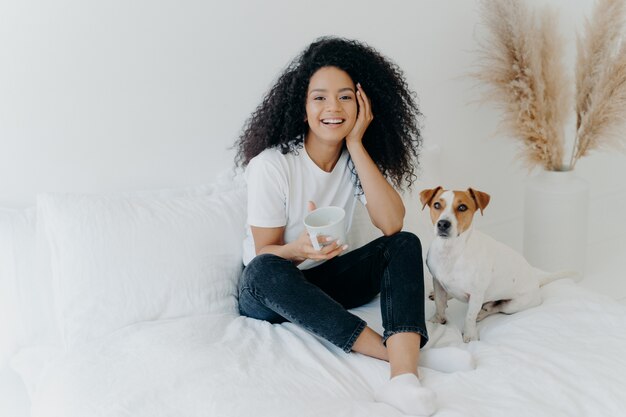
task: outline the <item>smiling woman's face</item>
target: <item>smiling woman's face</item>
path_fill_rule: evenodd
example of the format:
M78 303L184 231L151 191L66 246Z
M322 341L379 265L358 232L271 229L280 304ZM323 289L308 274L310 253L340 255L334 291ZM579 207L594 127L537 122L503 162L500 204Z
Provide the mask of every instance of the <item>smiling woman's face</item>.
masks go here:
M352 79L346 72L335 67L323 67L314 73L309 82L306 103L306 113L309 129L308 138L332 142L342 141L354 127L357 116L357 101L355 93L355 85Z

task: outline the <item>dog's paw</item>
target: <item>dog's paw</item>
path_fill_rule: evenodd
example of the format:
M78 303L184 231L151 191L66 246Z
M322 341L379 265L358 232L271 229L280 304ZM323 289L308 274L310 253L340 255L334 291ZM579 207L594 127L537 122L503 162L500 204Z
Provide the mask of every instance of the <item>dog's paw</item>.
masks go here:
M465 331L463 334L463 340L465 343L469 343L469 342L478 340L478 334L476 330L473 330L469 331Z
M447 320L445 316L441 316L441 315L436 314L432 316L429 321L433 323L444 324L448 323L447 322Z

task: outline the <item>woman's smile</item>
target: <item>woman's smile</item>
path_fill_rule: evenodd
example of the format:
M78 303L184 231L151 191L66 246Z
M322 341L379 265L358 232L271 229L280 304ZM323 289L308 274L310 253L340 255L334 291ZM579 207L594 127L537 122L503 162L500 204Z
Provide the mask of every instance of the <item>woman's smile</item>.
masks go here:
M327 119L322 119L321 122L328 127L332 129L340 127L345 121L345 119L339 118L325 118Z

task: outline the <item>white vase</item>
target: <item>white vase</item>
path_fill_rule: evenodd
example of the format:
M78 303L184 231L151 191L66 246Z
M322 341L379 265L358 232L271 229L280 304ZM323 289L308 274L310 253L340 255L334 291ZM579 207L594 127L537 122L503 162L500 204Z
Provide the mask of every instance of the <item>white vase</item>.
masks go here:
M526 182L524 200L524 222L523 249L524 255L530 264L545 271L554 272L566 270L578 272L576 279L581 279L584 274L586 263L588 221L589 187L586 181L578 177L571 171L544 171Z

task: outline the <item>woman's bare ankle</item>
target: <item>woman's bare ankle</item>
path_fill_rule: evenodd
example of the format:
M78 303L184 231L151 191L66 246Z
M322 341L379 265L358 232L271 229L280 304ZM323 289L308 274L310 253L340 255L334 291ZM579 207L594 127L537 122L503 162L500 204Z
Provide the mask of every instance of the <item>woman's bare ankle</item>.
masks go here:
M382 344L382 336L377 333L369 327L365 327L352 346L352 350L359 353L382 360L389 361L386 347Z
M421 336L416 333L408 332L406 333L398 333L393 335L387 339L387 347L390 365L390 378L404 374L412 373L419 378L418 367L420 351L420 344Z

